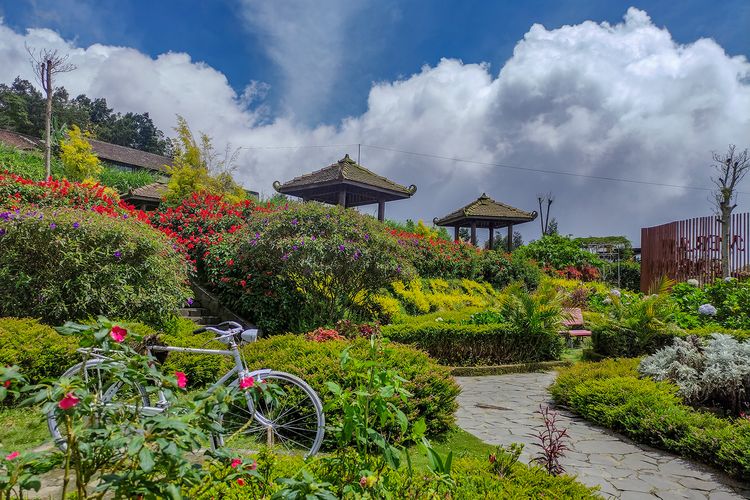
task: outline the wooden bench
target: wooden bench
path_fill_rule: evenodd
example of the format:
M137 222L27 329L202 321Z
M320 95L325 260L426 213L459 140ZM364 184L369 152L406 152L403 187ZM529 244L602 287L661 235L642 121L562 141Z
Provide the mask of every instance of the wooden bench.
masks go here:
M563 324L567 329L559 332L559 333L567 338L569 347L573 345L573 339L581 339L587 337L591 337L592 332L588 330L584 329L584 322L582 312L580 308L563 308Z

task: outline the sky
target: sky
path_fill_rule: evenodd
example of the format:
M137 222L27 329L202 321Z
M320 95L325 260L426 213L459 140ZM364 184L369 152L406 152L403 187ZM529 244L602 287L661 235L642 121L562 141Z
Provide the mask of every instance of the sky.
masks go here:
M562 233L578 236L624 234L639 243L640 228L711 213L710 192L698 188L710 188L711 151L724 152L730 143L750 148L750 4L747 0L655 2L529 0L525 2L424 0L250 0L178 1L0 0L0 82L11 82L17 75L32 79L25 46L58 48L78 67L58 80L72 93L104 98L118 111L148 112L160 128L171 134L177 113L185 117L193 130L211 134L218 147L241 147L235 174L245 187L271 195L273 182L319 169L361 148L361 164L404 185L417 184L418 191L411 199L388 204L387 217L431 221L471 201L484 192L497 200L529 211L537 208L537 195L553 193L552 213ZM738 198L738 210L750 210L750 183L747 179ZM526 241L539 237L539 223L518 226Z

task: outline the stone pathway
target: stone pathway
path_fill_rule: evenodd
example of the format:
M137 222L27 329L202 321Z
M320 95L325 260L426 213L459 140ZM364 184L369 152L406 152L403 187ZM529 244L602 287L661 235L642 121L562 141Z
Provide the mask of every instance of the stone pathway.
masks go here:
M570 450L561 461L568 474L577 476L580 481L590 486L600 486L600 493L607 498L636 499L652 498L671 499L717 499L750 498L750 484L741 483L711 469L657 449L637 444L624 437L590 423L565 410L559 410L559 425L568 429ZM463 389L459 399L460 408L457 413L457 422L460 427L490 444L505 445L515 442L525 444L523 458L527 463L539 448L531 444L537 442L531 435L543 421L538 412L540 404L553 404L546 388L554 381L555 373L525 373L496 376L455 378Z

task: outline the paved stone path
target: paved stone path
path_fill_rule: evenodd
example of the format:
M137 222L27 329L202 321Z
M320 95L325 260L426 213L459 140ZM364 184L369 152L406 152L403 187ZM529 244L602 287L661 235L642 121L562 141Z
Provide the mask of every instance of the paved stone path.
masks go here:
M580 481L590 486L598 485L602 495L608 498L636 499L653 498L669 499L688 498L715 500L737 498L750 498L750 484L743 484L711 469L660 450L637 444L624 437L590 423L565 410L558 410L560 426L568 429L570 450L561 461L568 474L577 476ZM490 444L507 445L514 442L525 444L523 458L527 463L539 449L531 444L536 441L531 435L543 420L537 412L540 404L554 405L546 389L554 381L555 373L527 373L496 376L472 377L460 377L456 379L462 388L457 415L458 426Z

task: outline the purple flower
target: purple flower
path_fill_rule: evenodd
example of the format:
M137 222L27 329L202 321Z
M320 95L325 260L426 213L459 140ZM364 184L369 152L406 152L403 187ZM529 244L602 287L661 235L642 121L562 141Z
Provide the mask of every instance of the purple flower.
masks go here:
M312 235L314 236L311 236L311 240L314 241L317 239L316 236Z
M57 227L55 223L51 223L50 225L50 229L54 230Z
M296 218L291 220L291 224L292 226L296 226L298 225L298 221Z
M365 233L364 236L364 238L366 241L369 240L369 234Z
M119 250L114 252L114 257L118 259L120 259L122 256L121 252Z
M128 215L127 214L123 214L123 219L127 219L128 217Z
M288 260L289 256L289 254L284 254L283 256L282 254L281 260L284 261Z
M401 273L402 270L400 265L398 265L396 269L397 274L398 273Z
M342 244L338 246L339 251L344 252L345 250L345 246Z
M299 247L297 245L293 245L292 250L293 251L299 250L298 249Z
M0 236L4 235L6 232L6 230L2 228L0 228Z
M74 222L73 224L73 228L76 229L78 229L80 227L80 223L78 222Z
M188 306L192 306L194 301L194 299L192 298L188 298L187 300L187 304Z
M11 216L10 212L3 212L1 213L0 214L0 219L5 220L9 220Z
M353 260L358 260L361 255L360 251L358 250L357 249L353 255Z

